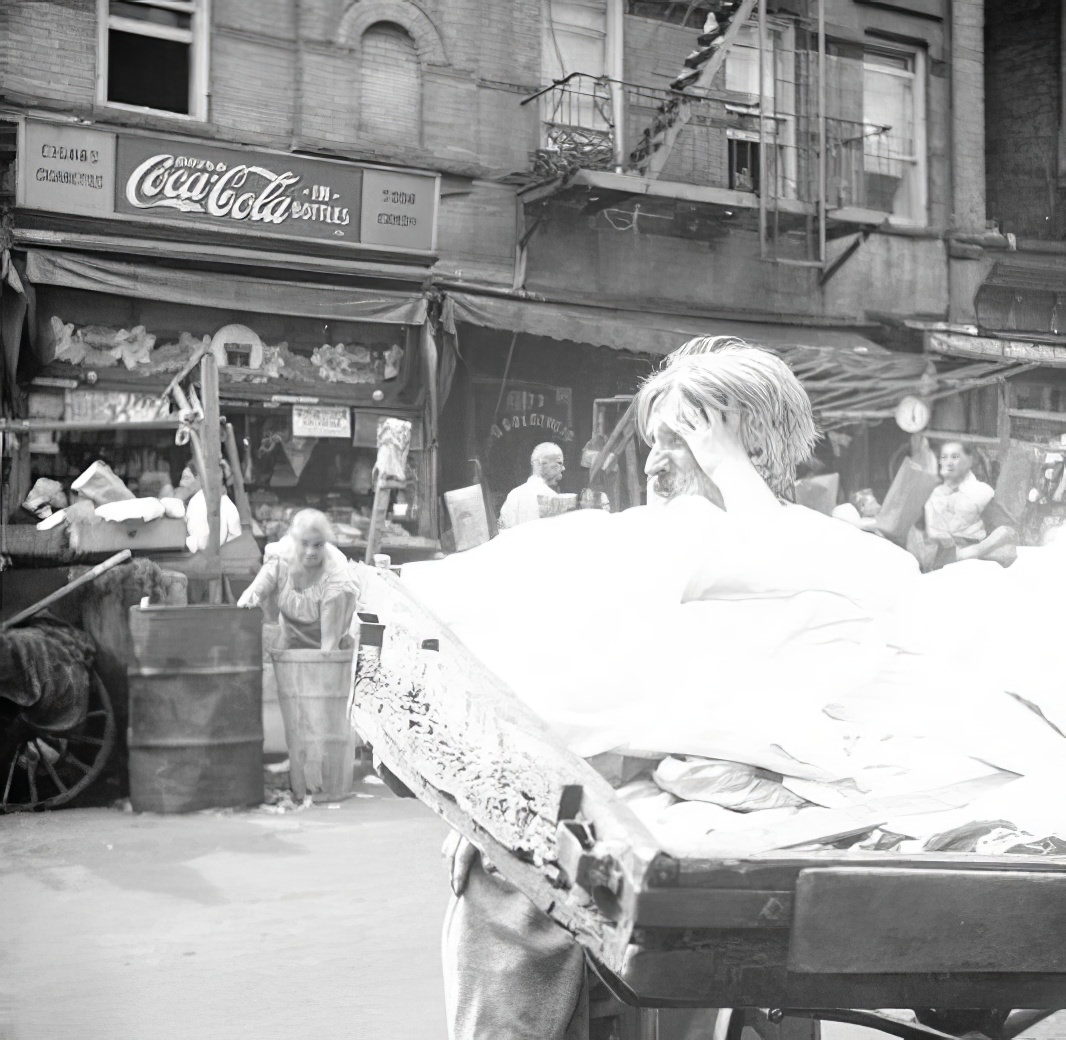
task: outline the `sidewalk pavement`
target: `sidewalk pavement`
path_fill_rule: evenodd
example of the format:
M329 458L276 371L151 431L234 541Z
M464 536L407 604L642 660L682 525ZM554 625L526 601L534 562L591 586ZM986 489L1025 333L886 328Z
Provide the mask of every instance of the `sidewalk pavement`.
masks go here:
M0 817L0 1039L9 1040L222 1040L445 1040L439 935L449 889L440 850L446 827L418 802L394 798L375 777L366 777L346 801L287 812L228 810L164 816L100 807Z

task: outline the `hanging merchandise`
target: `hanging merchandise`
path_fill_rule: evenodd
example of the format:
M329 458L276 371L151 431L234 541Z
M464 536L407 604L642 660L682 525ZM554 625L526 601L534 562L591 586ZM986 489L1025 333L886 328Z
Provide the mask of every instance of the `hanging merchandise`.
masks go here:
M412 425L410 421L396 418L382 418L379 423L377 436L378 450L376 467L379 479L387 479L402 482L406 480L406 469L407 457L410 445Z
M292 468L295 475L299 478L306 466L317 442L316 438L295 437L290 434L282 435L280 442L282 449Z

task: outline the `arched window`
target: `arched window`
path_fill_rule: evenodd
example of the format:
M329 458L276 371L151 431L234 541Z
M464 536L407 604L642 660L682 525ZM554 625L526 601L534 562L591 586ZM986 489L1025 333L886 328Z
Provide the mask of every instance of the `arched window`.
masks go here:
M405 29L391 22L377 22L363 33L360 60L360 128L368 135L418 147L421 141L422 109L421 68L415 42Z

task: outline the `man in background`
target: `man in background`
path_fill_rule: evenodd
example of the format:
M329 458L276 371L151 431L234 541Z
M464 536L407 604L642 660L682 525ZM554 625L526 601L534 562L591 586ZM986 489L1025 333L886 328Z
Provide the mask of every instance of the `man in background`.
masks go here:
M531 455L531 475L525 483L511 490L504 501L497 526L502 530L549 515L551 510L550 499L557 497L557 489L565 469L563 450L553 442L543 442L536 446Z

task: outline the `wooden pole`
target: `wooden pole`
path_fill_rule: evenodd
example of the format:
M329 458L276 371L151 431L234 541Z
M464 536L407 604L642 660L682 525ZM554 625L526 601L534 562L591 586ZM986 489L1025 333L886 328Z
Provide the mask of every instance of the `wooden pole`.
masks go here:
M115 566L128 560L133 556L131 550L125 549L96 565L86 572L0 624L0 630L5 631L24 621L80 587L92 581Z
M226 422L225 429L224 448L233 478L235 503L240 515L242 527L250 528L252 518L251 509L244 482L241 459L238 451L234 428L232 423Z
M998 380L997 393L997 434L999 443L1000 459L1001 465L1005 460L1010 449L1012 412L1011 407L1011 385L1007 379Z
M221 521L221 449L219 387L217 365L213 355L205 354L201 360L201 385L204 420L201 437L205 470L201 477L207 507L208 541L205 551L208 573L218 576L209 585L209 602L217 604L222 602L220 541Z

